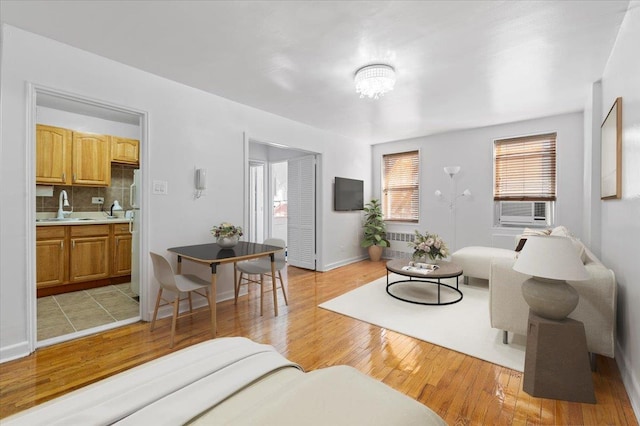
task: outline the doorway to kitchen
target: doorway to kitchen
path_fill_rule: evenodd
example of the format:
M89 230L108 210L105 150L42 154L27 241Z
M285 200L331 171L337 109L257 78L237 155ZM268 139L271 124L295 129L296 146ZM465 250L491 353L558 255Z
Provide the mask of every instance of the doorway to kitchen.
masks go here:
M32 317L30 332L32 349L76 338L139 321L148 310L145 281L146 273L142 259L144 240L145 195L142 187L146 155L147 113L34 85L29 85L31 111L29 116L31 171L34 191L30 196L33 227L33 248L29 255L33 273L28 288ZM92 159L88 163L83 160L85 152Z

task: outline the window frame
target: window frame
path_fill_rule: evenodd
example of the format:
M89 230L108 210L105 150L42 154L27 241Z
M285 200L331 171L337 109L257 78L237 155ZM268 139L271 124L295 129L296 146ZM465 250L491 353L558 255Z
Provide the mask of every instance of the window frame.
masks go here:
M420 150L416 148L381 154L380 161L380 198L383 211L384 220L388 222L401 223L409 223L414 224L419 223L420 219L421 191L420 192L421 182L420 178L421 174L421 159ZM416 167L415 174L415 183L412 187L412 194L410 199L414 199L415 210L411 212L414 217L410 218L404 217L392 216L388 210L388 204L393 200L387 200L386 192L395 188L387 188L386 158L403 155L415 155L415 163Z

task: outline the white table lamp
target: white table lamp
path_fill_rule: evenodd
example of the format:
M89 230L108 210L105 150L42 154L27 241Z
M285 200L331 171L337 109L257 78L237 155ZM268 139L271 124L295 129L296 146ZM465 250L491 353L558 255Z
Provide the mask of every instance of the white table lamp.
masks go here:
M577 253L571 240L567 237L551 236L529 236L513 267L515 271L534 276L522 283L522 293L531 310L541 317L554 320L562 320L574 310L578 303L579 296L576 290L565 281L568 280L577 281L589 279L589 275Z

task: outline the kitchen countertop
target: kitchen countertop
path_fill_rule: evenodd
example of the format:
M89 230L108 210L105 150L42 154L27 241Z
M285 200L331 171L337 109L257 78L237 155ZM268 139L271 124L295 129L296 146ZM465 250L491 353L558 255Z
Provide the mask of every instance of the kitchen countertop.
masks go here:
M131 219L123 217L108 218L101 212L89 212L85 213L79 212L74 212L68 219L62 220L53 220L51 213L47 214L39 213L36 214L36 226L66 226L89 225L119 223L129 223Z

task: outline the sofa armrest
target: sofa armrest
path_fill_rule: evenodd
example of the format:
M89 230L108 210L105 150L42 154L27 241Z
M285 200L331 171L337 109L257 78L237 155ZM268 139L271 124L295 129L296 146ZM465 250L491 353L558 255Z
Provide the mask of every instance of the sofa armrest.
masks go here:
M615 353L616 319L617 295L617 288L614 272L600 263L593 262L584 265L590 276L589 280L579 281L568 281L578 292L580 296L578 305L569 317L583 322L586 330L589 351L613 358Z
M527 331L528 317L529 307L523 297L521 291L521 284L531 276L516 271L512 269L515 259L494 259L491 264L489 281L490 301L490 321L492 327L522 335L526 335Z
M583 322L585 329L589 351L614 358L615 350L617 290L614 273L599 262L590 262L585 265L590 277L587 281L568 281L577 291L580 297L577 307L568 317ZM521 284L531 276L517 272L512 269L515 260L503 259L494 259L491 266L489 283L490 289L490 318L492 327L523 335L527 333L528 316L529 308L521 293Z

